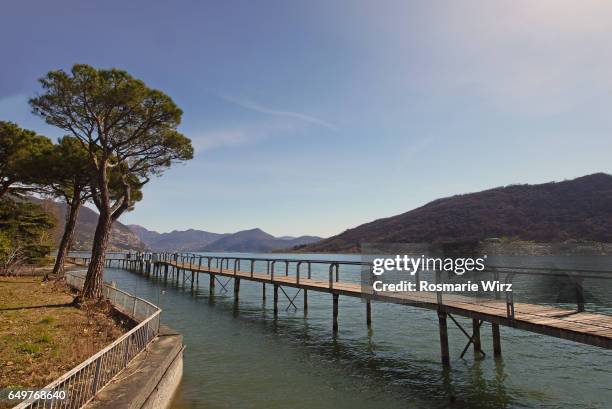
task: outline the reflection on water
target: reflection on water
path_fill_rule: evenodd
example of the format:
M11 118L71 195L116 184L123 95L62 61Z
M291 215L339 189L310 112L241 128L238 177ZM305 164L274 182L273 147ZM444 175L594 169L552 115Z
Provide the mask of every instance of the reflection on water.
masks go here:
M452 368L444 371L439 362L439 346L437 320L434 312L411 307L378 303L373 304L373 328L368 332L365 321L365 305L358 299L340 297L340 329L337 336L331 336L331 296L310 291L308 314L304 316L301 293L296 299L297 311L291 308L281 292L279 317L275 320L272 308L272 288L268 285L267 301L263 303L261 285L242 280L239 303L234 302L231 280L225 294L218 284L216 296L210 298L207 279L200 280L199 286L192 291L190 286L157 278L147 278L118 269L107 269L105 279L118 281L120 287L149 299L163 308L163 322L184 334L185 352L184 378L174 407L181 408L500 408L508 407L607 408L612 400L612 351L502 327L503 362L492 359L491 327L485 323L481 329L483 349L488 355L483 360L469 352L464 359L458 359L467 339L458 329L449 325ZM532 291L541 294L551 288L550 282L538 281ZM293 297L297 290L286 289L288 296ZM359 272L355 270L353 279L359 281ZM347 260L355 256L336 256ZM468 327L467 320L457 318Z

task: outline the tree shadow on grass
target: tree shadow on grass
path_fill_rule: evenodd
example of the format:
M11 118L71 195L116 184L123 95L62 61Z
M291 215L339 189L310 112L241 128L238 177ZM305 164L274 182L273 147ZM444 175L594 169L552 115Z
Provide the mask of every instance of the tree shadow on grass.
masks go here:
M70 302L72 303L52 304L39 305L31 306L18 307L4 308L0 308L0 311L5 311L24 310L28 309L49 308L53 308L70 307L74 306L74 303Z

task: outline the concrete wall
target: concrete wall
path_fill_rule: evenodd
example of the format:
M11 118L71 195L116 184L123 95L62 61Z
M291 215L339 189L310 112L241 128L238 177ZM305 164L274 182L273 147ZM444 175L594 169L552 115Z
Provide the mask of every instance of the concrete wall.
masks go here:
M183 352L184 348L181 335L166 327L161 327L160 336L150 343L147 349L134 358L128 367L120 373L111 383L104 387L86 407L88 409L165 409L169 407L173 397L181 381L183 368Z
M183 372L183 355L182 351L178 354L172 364L168 367L166 372L156 387L149 396L142 407L142 409L164 409L169 407L181 381Z

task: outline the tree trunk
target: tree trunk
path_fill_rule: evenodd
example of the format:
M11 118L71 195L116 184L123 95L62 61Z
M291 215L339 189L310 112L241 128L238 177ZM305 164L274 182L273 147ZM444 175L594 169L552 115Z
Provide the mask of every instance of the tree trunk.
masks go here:
M2 198L9 190L10 186L10 182L6 181L8 182L0 183L0 198Z
M54 267L52 273L57 276L58 275L63 274L65 261L68 252L73 239L77 218L81 206L81 202L76 196L70 205L67 209L66 223L63 235L59 247Z
M102 297L103 275L104 270L105 254L109 241L112 222L110 211L107 209L100 212L94 238L90 263L88 268L83 291L83 298L98 299Z

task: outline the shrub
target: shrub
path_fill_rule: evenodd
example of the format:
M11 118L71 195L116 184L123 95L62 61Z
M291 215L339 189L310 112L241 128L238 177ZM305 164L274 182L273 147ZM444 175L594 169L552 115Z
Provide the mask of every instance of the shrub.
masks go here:
M23 343L19 345L18 349L22 352L29 354L35 354L39 352L40 352L40 346L35 344L27 343Z

